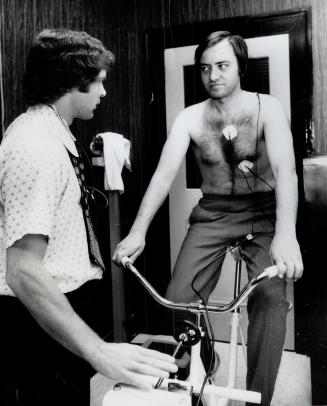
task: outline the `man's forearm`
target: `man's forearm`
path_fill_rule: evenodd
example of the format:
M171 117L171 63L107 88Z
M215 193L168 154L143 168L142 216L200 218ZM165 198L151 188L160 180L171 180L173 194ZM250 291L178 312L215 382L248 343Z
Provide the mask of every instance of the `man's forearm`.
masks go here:
M27 308L33 316L38 324L54 339L66 348L75 354L88 360L97 345L101 341L94 331L90 329L82 319L77 315L64 295L57 286L42 263L35 261L25 261L25 264L18 268L15 272L11 272L7 278L10 286L18 298ZM30 267L34 267L32 273L27 269Z
M132 234L134 232L141 233L145 236L147 232L148 228L152 221L155 215L163 203L169 192L171 182L166 182L154 175L145 194L134 222L131 229Z
M152 386L145 380L145 375L164 378L169 376L170 371L176 373L177 369L173 358L155 351L124 343L108 343L104 341L77 315L64 295L58 288L41 262L37 261L25 261L25 265L13 269L9 266L7 278L8 283L19 299L23 302L39 324L49 335L70 351L83 358L97 371L115 382L120 382L135 385L148 390Z
M294 170L288 174L279 173L276 178L276 234L283 233L291 234L295 233L296 219L297 215L298 199L298 185L297 176Z

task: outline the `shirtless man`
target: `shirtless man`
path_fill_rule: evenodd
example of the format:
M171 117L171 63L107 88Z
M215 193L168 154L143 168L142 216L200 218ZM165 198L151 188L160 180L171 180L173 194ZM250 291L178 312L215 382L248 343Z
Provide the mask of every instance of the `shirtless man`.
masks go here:
M146 232L154 215L166 197L188 149L191 144L203 179L202 188L203 196L191 213L189 229L182 246L167 292L168 299L179 301L190 301L198 298L190 286L195 274L200 273L194 285L206 301L218 281L226 248L232 241L246 241L245 236L250 233L254 239L242 245L242 253L246 261L249 278L255 277L267 267L275 263L278 268L280 278L274 278L256 289L248 300L249 325L248 330L248 360L247 389L262 392L262 405L270 405L280 361L285 337L288 306L286 299L286 278L298 279L302 275L303 266L295 228L298 196L292 137L287 119L279 101L272 96L244 91L240 86L240 76L245 73L247 62L247 45L241 37L220 31L211 34L199 45L195 53L195 64L199 69L203 85L209 96L207 100L184 109L176 118L166 142L157 168L141 204L138 214L128 236L118 245L113 259L119 263L126 254L133 262L144 249Z

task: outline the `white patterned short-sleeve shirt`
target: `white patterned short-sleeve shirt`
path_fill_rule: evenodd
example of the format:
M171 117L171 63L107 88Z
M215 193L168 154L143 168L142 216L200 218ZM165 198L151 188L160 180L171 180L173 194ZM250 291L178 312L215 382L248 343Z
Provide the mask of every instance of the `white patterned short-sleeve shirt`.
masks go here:
M80 199L80 189L67 149L76 157L77 153L72 135L68 132L52 108L44 105L40 105L30 108L16 119L7 130L0 148L0 295L15 295L6 283L5 277L6 271L6 249L27 234L40 234L48 237L48 246L43 261L46 268L54 279L61 291L65 293L76 289L87 281L94 279L102 278L102 270L90 263L86 233Z

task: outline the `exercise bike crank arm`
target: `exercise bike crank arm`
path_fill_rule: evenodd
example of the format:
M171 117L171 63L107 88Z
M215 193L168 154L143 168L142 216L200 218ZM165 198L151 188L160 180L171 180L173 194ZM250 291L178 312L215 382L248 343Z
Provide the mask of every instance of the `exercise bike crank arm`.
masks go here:
M267 268L259 275L248 282L241 291L239 295L232 301L225 305L219 305L208 303L205 307L201 302L179 303L170 301L162 297L153 287L138 271L134 266L128 257L123 257L121 262L122 262L123 267L128 269L136 276L146 289L157 302L165 307L173 309L187 310L194 313L206 313L206 311L213 313L221 313L233 311L235 309L245 300L256 286L264 281L273 277L277 276L278 272L277 266L272 266Z

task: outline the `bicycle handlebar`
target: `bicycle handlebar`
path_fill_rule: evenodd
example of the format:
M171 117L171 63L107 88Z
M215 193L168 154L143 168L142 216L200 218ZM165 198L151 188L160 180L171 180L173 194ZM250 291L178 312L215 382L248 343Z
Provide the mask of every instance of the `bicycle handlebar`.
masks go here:
M146 289L157 302L165 307L172 309L187 310L194 313L204 313L207 311L213 313L223 313L232 311L240 305L249 295L256 286L266 280L278 275L278 269L276 265L271 266L267 268L259 275L248 282L241 291L238 296L229 303L224 305L216 305L209 302L206 306L200 302L178 303L170 301L162 297L146 279L138 271L134 266L129 258L126 256L121 259L122 267L129 269L140 281Z

